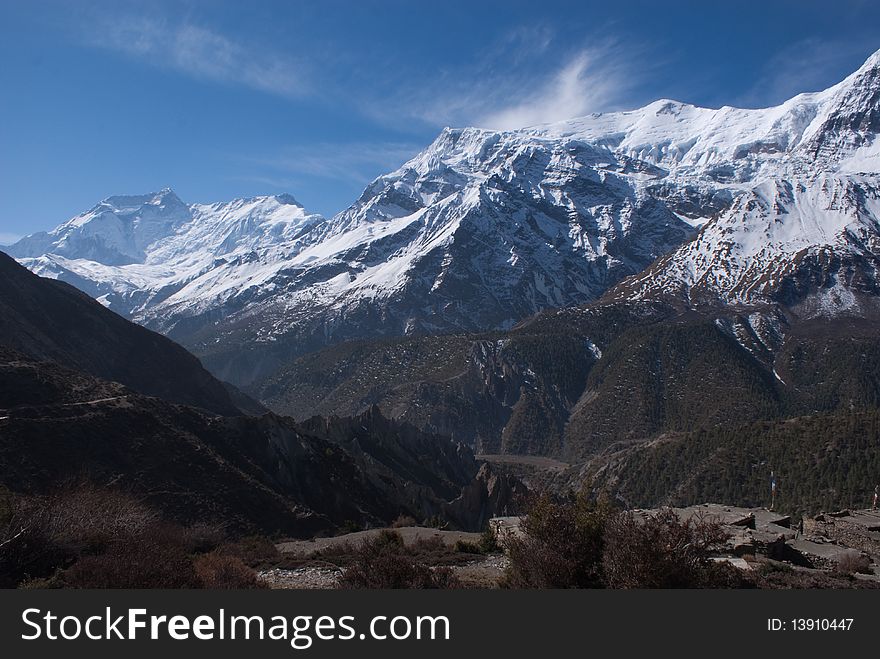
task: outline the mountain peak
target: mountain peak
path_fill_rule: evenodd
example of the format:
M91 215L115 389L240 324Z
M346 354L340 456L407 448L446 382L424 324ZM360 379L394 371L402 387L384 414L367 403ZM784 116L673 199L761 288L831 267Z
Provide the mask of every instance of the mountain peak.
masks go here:
M186 206L183 202L170 187L165 187L158 191L139 195L115 195L104 198L96 208L102 206L110 206L118 210L131 209L147 205L160 206L166 205L181 206Z
M279 203L286 205L291 205L300 207L304 207L294 196L288 193L283 193L273 196Z
M863 72L871 70L880 67L880 48L866 59L865 63L859 68L857 72Z

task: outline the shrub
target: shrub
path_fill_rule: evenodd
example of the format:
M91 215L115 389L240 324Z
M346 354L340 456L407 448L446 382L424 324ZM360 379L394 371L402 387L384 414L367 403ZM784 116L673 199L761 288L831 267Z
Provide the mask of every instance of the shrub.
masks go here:
M239 558L213 552L196 557L194 561L194 570L203 588L214 589L251 589L260 587L255 571L250 568Z
M852 575L857 573L868 574L872 573L870 566L870 560L866 555L851 553L847 553L840 558L836 566L835 571L841 574Z
M640 520L631 512L618 514L609 520L606 532L603 562L606 585L612 588L708 588L741 585L738 571L728 564L710 560L710 554L721 547L728 537L721 524L702 520L680 520L673 510L668 509Z
M392 528L414 527L417 526L417 521L413 517L406 515L399 515L391 524Z
M184 528L181 533L183 541L189 551L193 553L206 553L216 549L226 540L226 533L224 528L219 525L200 522Z
M11 492L4 486L0 484L0 529L9 522L14 512L14 498Z
M135 497L122 492L81 483L42 497L7 497L10 502L0 522L0 587L147 588L258 588L255 574L245 563L256 565L279 558L278 552L269 538L254 536L223 544L225 534L222 527L199 523L186 528L162 520L157 512Z
M255 567L276 561L281 557L273 541L265 536L248 536L232 542L223 544L217 550L219 554L240 558L245 565Z
M371 589L426 589L455 587L456 581L452 571L446 568L431 568L415 561L408 552L399 533L392 531L383 531L373 539L366 540L355 551L352 564L344 571L339 585L344 588Z
M339 528L339 535L345 535L363 530L362 525L355 521L351 520L345 520Z
M88 484L65 487L48 496L17 497L9 503L5 523L0 526L0 585L11 587L27 580L40 579L69 566L80 556L101 553L110 549L112 545L144 534L157 524L158 516L153 510L132 496L115 490L100 489Z
M490 553L498 551L500 549L495 532L491 526L482 533L479 542L479 546L482 553Z
M65 586L76 588L196 588L201 585L190 558L181 545L170 544L162 540L156 541L141 538L139 542L134 542L129 545L116 544L106 553L81 558L62 575Z
M447 552L448 550L446 543L442 537L438 535L432 535L426 536L417 537L415 541L411 545L411 550L418 553Z
M0 532L0 588L14 588L24 581L50 576L56 569L69 565L75 557L63 547L57 544L46 532L44 525L29 515L24 517L16 513Z
M502 586L525 588L579 588L602 587L620 588L743 587L755 585L729 563L710 560L712 553L721 548L728 536L721 525L699 519L683 521L670 509L642 518L630 512L615 512L607 501L592 502L583 495L557 500L543 494L531 504L522 522L519 535L512 534L505 544L510 561Z
M602 562L605 524L612 510L605 502L595 503L582 495L556 500L544 493L531 503L522 522L520 535L512 534L505 544L510 561L503 584L509 588L583 588L603 586Z
M454 546L454 551L461 553L482 554L486 554L499 551L499 547L494 530L489 526L480 536L480 538L475 542L464 540L457 540Z
M454 546L454 551L461 553L478 554L484 553L480 545L480 544L463 540L457 540Z
M784 564L769 561L760 565L759 569L755 571L754 577L756 586L763 589L804 589L877 588L879 584L870 580L856 580L852 576L839 573L814 570L796 569Z

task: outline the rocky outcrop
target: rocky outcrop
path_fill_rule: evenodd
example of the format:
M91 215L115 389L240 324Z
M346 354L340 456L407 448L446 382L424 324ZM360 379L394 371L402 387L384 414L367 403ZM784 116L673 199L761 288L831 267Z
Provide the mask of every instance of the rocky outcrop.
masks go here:
M446 516L464 523L461 528L477 530L486 528L490 519L499 516L507 516L520 512L524 506L527 490L523 484L513 476L496 473L488 463L483 463L473 481L464 487L460 495L444 508Z

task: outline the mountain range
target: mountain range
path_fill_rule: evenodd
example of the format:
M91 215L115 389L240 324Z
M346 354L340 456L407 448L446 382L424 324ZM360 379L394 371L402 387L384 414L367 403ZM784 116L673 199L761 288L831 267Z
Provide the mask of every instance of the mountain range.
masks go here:
M880 298L880 51L846 79L824 91L800 94L774 108L704 108L663 99L633 111L598 114L520 130L446 129L424 151L394 171L375 179L351 206L330 219L308 212L289 194L210 204L185 204L169 189L141 196L111 197L47 233L25 237L7 251L32 272L71 283L110 309L187 347L211 372L276 411L298 417L365 414L373 407L424 432L447 434L482 451L549 455L580 463L649 443L669 432L692 433L707 429L875 407L878 400L875 326ZM629 473L603 464L601 474ZM248 397L227 386L240 404Z
M44 495L66 484L84 481L121 488L149 501L170 518L187 524L210 523L238 532L283 533L305 538L345 526L386 525L402 514L420 520L441 519L460 528L481 529L487 517L512 505L523 489L515 480L495 474L465 446L383 417L376 408L350 419L308 419L301 423L269 412L211 376L191 354L168 339L118 316L66 283L35 276L6 255L0 254L0 486L19 495Z
M691 302L757 303L775 301L804 306L806 314L835 313L873 302L878 227L877 143L880 54L875 54L855 73L826 91L799 95L776 107L757 110L701 108L665 99L635 111L593 115L560 123L507 132L446 128L427 149L395 171L376 179L351 207L329 220L307 212L288 194L212 204L185 204L170 190L142 196L111 197L50 232L28 236L9 248L9 253L38 274L67 280L118 312L185 344L219 376L247 387L274 371L278 360L348 339L503 329L542 309L588 303L608 294L617 300L676 296Z

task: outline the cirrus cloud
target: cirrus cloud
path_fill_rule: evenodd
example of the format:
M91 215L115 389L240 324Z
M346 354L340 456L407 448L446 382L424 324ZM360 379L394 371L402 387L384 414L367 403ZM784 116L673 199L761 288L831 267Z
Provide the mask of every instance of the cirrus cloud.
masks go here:
M206 27L189 23L175 24L166 19L157 19L144 16L124 16L106 20L98 40L89 40L90 45L123 53L159 67L171 69L198 79L241 85L257 90L289 98L302 97L314 91L304 72L305 65L248 44L241 43Z

